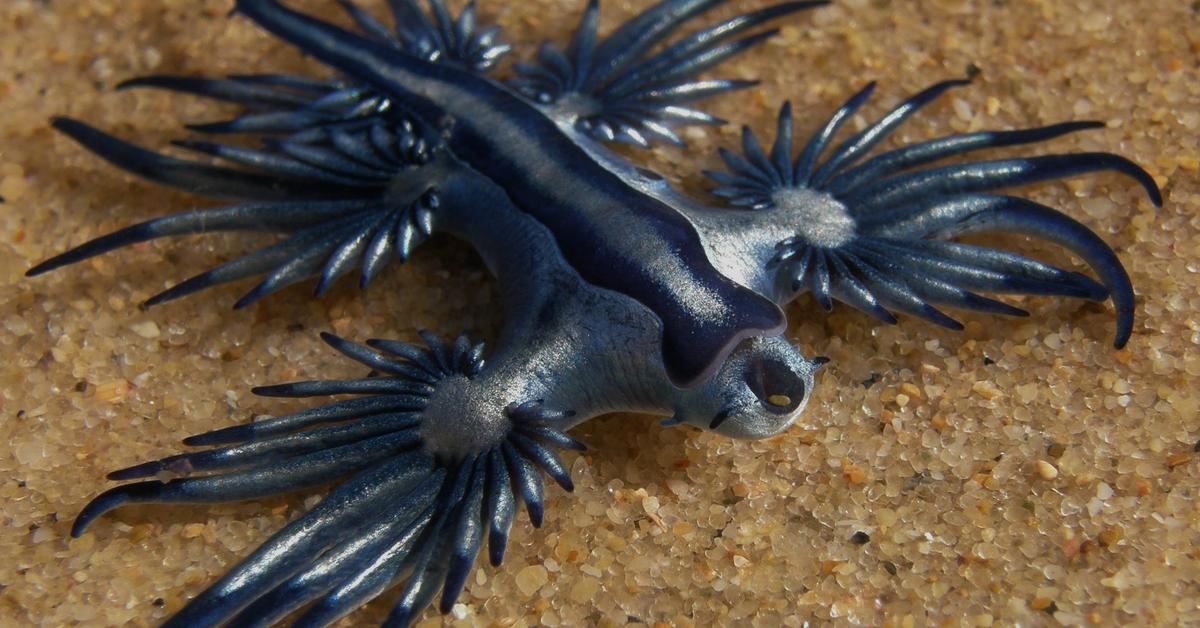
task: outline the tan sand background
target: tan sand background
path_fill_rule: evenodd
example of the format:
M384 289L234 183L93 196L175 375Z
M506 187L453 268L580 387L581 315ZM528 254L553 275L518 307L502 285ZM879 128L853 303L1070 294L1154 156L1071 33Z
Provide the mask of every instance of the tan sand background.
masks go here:
M1200 5L1187 0L839 0L836 5L789 21L778 39L726 69L726 76L765 78L763 89L720 99L715 112L768 131L778 102L792 98L806 132L869 79L882 81L858 128L912 91L978 66L980 78L905 125L895 141L913 141L945 133L1095 118L1108 128L1021 151L1113 150L1144 165L1164 188L1166 205L1156 210L1131 181L1105 174L1040 185L1023 191L1084 221L1113 245L1131 272L1138 294L1137 324L1127 350L1113 351L1110 306L1039 298L1014 300L1034 313L1030 320L1008 320L965 314L966 332L949 332L909 318L890 328L840 306L827 317L806 297L789 307L790 335L810 353L832 356L803 426L767 442L741 443L686 429L659 429L654 418L613 415L575 430L591 451L569 459L578 488L573 496L551 488L546 524L537 532L521 516L504 568L479 567L451 617L428 612L421 625L798 625L807 620L866 625L1200 624L1200 467L1197 377L1200 373L1200 186L1197 182L1200 122ZM67 113L152 147L182 135L181 122L210 120L233 110L196 99L147 91L113 93L121 79L156 72L217 75L261 71L323 72L246 21L227 17L231 1L6 0L0 4L0 196L0 278L0 624L146 625L158 623L318 496L209 507L134 507L104 518L79 540L66 537L71 519L89 498L107 487L104 472L179 450L181 437L302 404L253 398L249 385L361 372L319 344L317 331L331 329L354 340L375 336L413 338L418 328L493 336L499 322L495 288L467 247L442 239L424 247L410 265L393 268L364 295L347 283L320 301L296 287L242 313L229 310L243 284L143 312L136 304L170 284L251 247L254 237L206 236L144 245L29 281L21 273L39 259L131 222L208 203L125 176L49 130L48 116ZM564 38L583 2L482 3L526 56L542 37ZM733 128L688 132L692 149L634 153L699 195L716 146L736 144ZM610 26L647 3L607 0L603 20ZM351 617L348 625L377 623L389 609L390 597ZM1050 248L1011 238L1012 246L1066 264L1078 263ZM332 14L331 2L295 3Z

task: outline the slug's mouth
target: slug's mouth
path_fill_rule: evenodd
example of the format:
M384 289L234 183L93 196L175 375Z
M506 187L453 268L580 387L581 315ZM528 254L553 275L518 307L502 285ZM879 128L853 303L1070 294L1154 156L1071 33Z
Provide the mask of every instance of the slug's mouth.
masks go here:
M745 383L757 398L763 409L775 415L786 415L796 410L805 398L806 386L803 378L794 372L789 365L779 359L767 358L753 361L745 371Z

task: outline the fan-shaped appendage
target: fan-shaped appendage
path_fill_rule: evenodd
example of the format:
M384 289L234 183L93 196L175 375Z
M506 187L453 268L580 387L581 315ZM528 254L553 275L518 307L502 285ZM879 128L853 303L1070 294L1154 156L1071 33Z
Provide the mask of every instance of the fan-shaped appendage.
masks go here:
M141 464L109 474L112 480L128 480L172 473L183 476L169 481L140 481L116 487L95 498L79 515L71 532L77 537L103 513L128 503L206 503L259 498L335 482L334 488L317 506L290 523L167 622L168 626L235 624L268 625L302 608L297 625L328 625L395 585L403 589L387 624L406 626L441 592L439 607L447 613L460 593L486 537L490 562L500 564L519 502L524 502L533 525L541 525L545 472L567 491L573 490L569 474L556 449L582 450L584 446L550 425L569 413L550 410L539 400L514 401L496 417L474 417L498 428L495 438L476 449L449 458L432 446L433 432L456 427L429 424L439 419L426 411L440 384L468 385L483 369L483 346L460 336L451 343L423 332L424 346L397 341L369 340L370 349L328 334L323 338L338 351L372 369L378 375L349 381L312 381L259 388L254 392L266 396L301 397L337 394L354 396L295 413L223 429L187 439L187 444L212 448Z
M906 146L867 158L868 153L903 121L947 89L968 83L961 80L938 83L904 102L873 124L829 149L838 130L868 99L874 84L856 94L793 156L793 125L790 104L780 110L776 140L768 153L749 129L744 129L742 154L722 150L727 171L705 173L720 185L712 191L734 207L767 212L787 212L797 226L795 235L778 243L776 255L768 262L784 300L808 290L827 311L836 299L888 322L896 322L892 312L902 312L956 329L961 325L939 309L939 305L1011 315L1027 315L1024 311L976 292L1044 294L1113 301L1117 312L1116 347L1124 346L1132 331L1134 299L1129 277L1113 251L1091 230L1061 212L1025 199L991 193L996 189L1104 170L1118 171L1139 181L1157 206L1163 199L1151 176L1128 159L1108 153L1077 153L961 163L923 168L933 162L983 149L1041 142L1072 132L1102 126L1101 122L1071 122L1038 128L953 135ZM1012 231L1059 244L1086 261L1101 281L1006 251L948 241L953 236L984 231Z

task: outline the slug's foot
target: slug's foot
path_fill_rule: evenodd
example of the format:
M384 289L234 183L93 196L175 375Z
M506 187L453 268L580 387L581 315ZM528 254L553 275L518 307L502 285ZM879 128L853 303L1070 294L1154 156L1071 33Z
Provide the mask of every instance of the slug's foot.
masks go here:
M1128 274L1112 250L1090 229L1056 210L1022 198L986 193L1001 188L1104 170L1120 172L1139 181L1155 204L1161 206L1162 196L1151 176L1128 159L1109 153L1082 153L972 162L917 169L932 162L986 148L1028 144L1103 125L1097 122L1072 122L1031 129L954 135L902 147L864 160L867 153L917 110L950 88L968 83L961 80L941 82L912 97L871 125L836 146L823 162L819 162L838 130L871 95L873 83L850 99L807 143L798 156L792 157L792 113L786 103L779 114L777 138L768 155L748 128L743 131L743 155L721 151L729 171L706 173L721 185L713 191L734 206L763 211L763 220L793 232L779 243L767 266L774 274L780 302L808 290L827 311L836 299L891 324L894 310L957 329L962 325L935 306L940 305L1010 315L1028 315L1025 311L975 292L1070 296L1100 301L1112 298L1117 314L1116 347L1124 346L1132 331L1134 298ZM1000 249L945 241L960 234L1002 231L1021 233L1058 244L1084 259L1101 281Z
M165 481L142 481L119 486L98 496L79 514L71 533L78 537L94 519L124 503L206 503L257 498L338 482L318 505L289 524L167 622L172 626L239 624L267 625L306 606L297 625L325 625L347 614L395 584L404 588L387 624L406 626L441 592L439 608L446 613L456 601L487 535L491 563L500 564L519 500L524 502L533 525L540 525L543 511L543 471L570 492L573 485L556 449L583 449L581 444L549 425L566 414L549 410L536 400L499 405L492 416L470 415L484 405L460 406L447 423L450 402L463 396L483 370L483 344L472 344L463 335L450 344L424 332L425 347L394 341L368 341L375 351L328 334L323 338L339 351L380 375L349 381L309 381L255 389L259 395L294 397L345 394L356 396L296 413L209 432L186 440L186 444L216 447L146 463L111 473L109 479L126 480L173 472L184 477Z

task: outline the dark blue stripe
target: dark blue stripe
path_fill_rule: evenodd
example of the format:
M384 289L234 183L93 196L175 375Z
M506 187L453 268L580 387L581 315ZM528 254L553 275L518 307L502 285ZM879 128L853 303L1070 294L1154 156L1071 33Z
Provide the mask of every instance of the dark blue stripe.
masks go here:
M740 338L755 332L778 333L784 326L784 316L774 303L722 276L709 262L697 233L688 221L670 207L639 192L595 162L546 116L502 86L473 74L444 65L427 63L345 30L295 12L269 0L241 0L238 9L269 30L325 62L380 89L429 122L446 129L451 150L506 190L513 202L551 229L565 258L590 283L628 295L650 308L664 322L663 357L670 376L678 385L692 385L709 374Z

